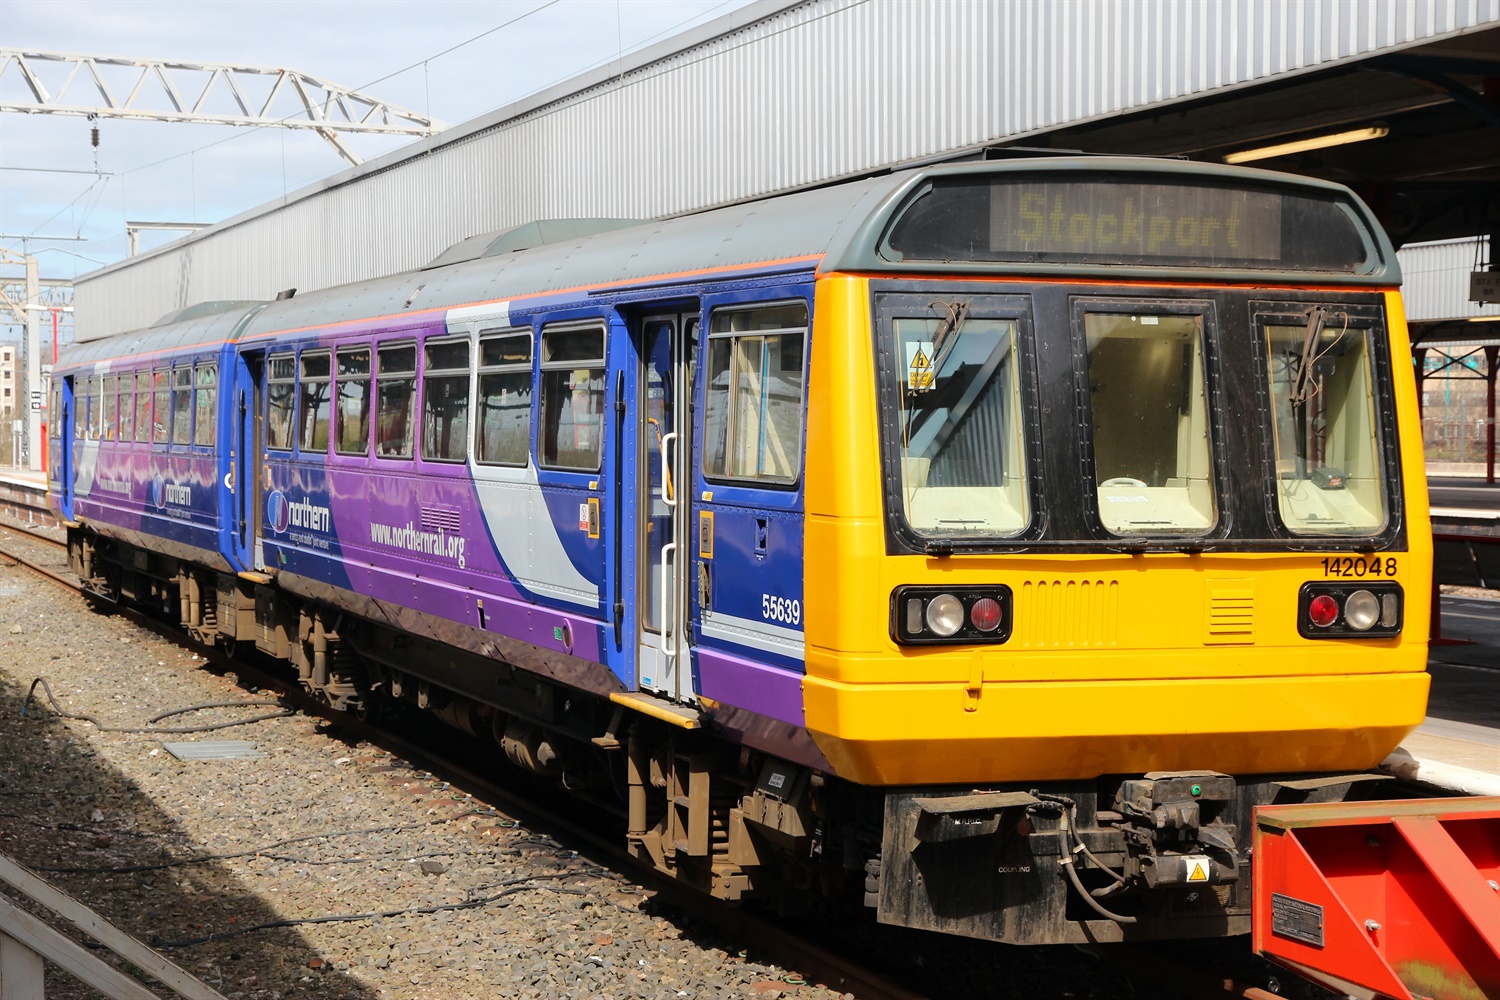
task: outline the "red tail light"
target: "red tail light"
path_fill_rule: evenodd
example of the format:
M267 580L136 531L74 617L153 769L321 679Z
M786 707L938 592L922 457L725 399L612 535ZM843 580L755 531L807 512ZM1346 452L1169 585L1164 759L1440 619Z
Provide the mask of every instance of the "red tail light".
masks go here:
M1338 603L1333 597L1326 595L1320 595L1313 598L1310 602L1308 608L1309 617L1313 624L1323 628L1331 625L1337 620L1339 609Z

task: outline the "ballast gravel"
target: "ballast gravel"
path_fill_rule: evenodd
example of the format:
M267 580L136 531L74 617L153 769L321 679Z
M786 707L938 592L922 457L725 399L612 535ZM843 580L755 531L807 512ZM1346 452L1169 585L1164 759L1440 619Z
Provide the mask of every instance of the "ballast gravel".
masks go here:
M41 694L21 713L32 679L45 676L63 709L115 727L138 727L157 713L197 703L257 699L232 678L203 670L200 656L124 619L92 611L85 601L19 568L0 566L0 852L23 863L231 998L341 997L708 998L787 996L833 999L841 993L792 983L796 973L742 957L712 932L675 922L630 875L599 866L545 833L527 828L378 747L344 742L326 723L300 714L192 736L113 733L57 716ZM252 740L264 758L181 762L162 746L165 741ZM216 708L166 720L161 725L198 725L267 713L265 708ZM48 997L95 995L49 967ZM32 543L24 554L63 566L63 552ZM20 552L23 532L0 527L0 548Z
M0 557L0 853L21 862L234 1000L297 998L740 998L822 1000L848 996L772 964L657 898L631 871L598 863L544 831L528 827L380 747L354 741L322 720L297 714L200 734L121 733L58 716L41 691L22 711L32 680L44 676L62 709L112 727L143 727L156 714L200 703L264 699L231 675L205 670L202 656L122 617L109 614ZM882 972L934 997L1073 997L1103 1000L1149 995L1091 956L1066 948L1016 949L877 927L844 930L890 964ZM251 740L261 758L181 761L163 743L201 740ZM43 545L13 523L0 523L0 552L15 552L65 571L64 550ZM162 726L206 725L267 714L266 707L229 707L192 712L161 721ZM64 1000L98 995L48 965L48 997Z

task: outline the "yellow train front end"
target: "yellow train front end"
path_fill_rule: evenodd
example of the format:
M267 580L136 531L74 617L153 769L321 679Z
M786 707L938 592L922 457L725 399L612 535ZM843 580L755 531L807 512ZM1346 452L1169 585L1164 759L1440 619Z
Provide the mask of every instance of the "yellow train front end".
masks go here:
M810 368L819 394L808 427L806 567L807 671L804 692L808 728L839 775L866 784L969 783L1091 778L1101 774L1205 768L1234 775L1373 768L1423 719L1429 682L1426 667L1432 559L1420 427L1400 297L1395 291L1382 292L1394 384L1405 545L1400 549L1320 547L1310 538L1289 542L1301 551L1195 551L1190 539L1176 551L1126 547L1102 538L1093 553L1040 550L891 554L887 549L887 475L882 461L870 278L835 274L820 281ZM1010 590L1009 637L1001 644L910 645L894 637L892 595L905 586L976 592L998 585ZM1304 586L1343 582L1358 592L1360 582L1401 591L1401 629L1389 638L1304 636ZM1228 401L1233 420L1256 420L1257 408Z
M1372 770L1425 716L1432 547L1417 404L1394 250L1360 201L1340 186L1235 168L1082 158L927 169L891 193L822 268L807 368L804 724L835 776L859 785L880 810L880 848L865 866L867 899L884 922L1020 944L1231 935L1249 931L1252 808L1260 804L1378 797L1382 777Z

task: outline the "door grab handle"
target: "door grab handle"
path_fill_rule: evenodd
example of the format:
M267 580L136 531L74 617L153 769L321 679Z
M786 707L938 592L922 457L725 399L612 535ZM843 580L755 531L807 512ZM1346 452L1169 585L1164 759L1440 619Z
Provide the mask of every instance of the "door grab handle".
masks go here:
M679 433L674 431L666 434L660 440L660 456L663 490L663 501L667 507L674 509L678 506L670 470L675 466L675 461L668 463L669 445L674 446Z
M672 645L667 644L670 631L667 613L669 596L674 588L667 569L670 555L674 553L678 544L674 541L663 545L661 552L661 592L659 600L659 622L661 629L661 648L663 656L668 659L675 659L677 652L674 634Z

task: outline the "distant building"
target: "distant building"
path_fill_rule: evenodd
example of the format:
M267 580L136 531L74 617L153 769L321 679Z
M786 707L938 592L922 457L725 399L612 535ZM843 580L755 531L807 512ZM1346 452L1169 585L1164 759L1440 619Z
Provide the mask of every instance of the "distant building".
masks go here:
M0 344L0 465L11 466L14 458L13 421L24 416L20 403L22 380L22 374L19 368L20 351L15 344Z
M0 345L0 410L7 413L16 407L20 392L20 380L17 366L18 350L14 345Z

